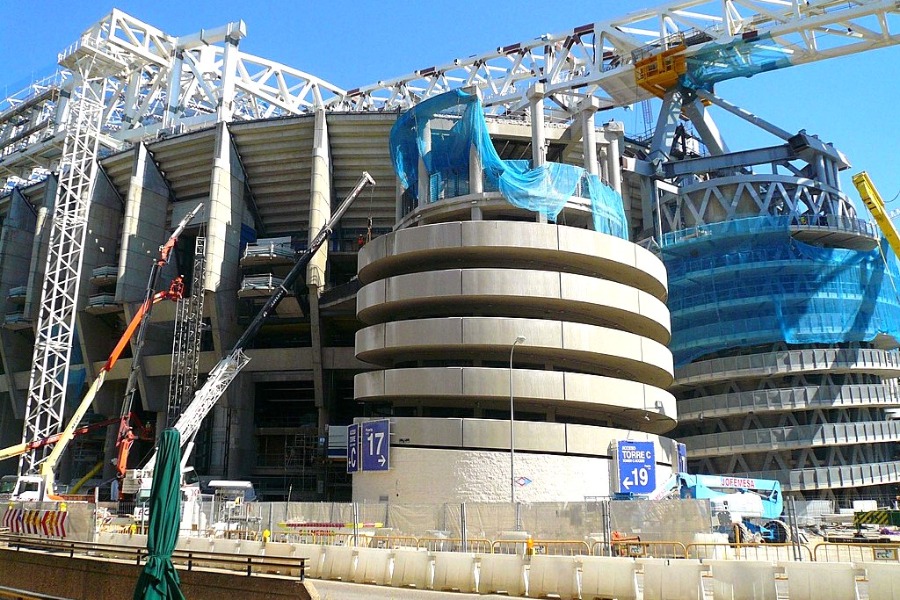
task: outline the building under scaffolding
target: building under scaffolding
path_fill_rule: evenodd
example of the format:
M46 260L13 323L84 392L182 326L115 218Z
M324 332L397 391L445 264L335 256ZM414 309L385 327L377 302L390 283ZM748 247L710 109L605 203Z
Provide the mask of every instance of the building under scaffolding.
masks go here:
M176 38L117 10L87 30L72 52L61 72L0 104L0 172L11 181L0 201L0 294L4 314L0 331L0 445L61 426L142 299L151 257L172 226L200 202L205 210L183 234L162 279L184 275L190 305L159 304L144 342L135 407L140 419L162 428L190 402L186 383L200 382L233 344L364 169L378 182L352 205L305 274L245 351L251 359L206 418L197 438L193 464L207 477L252 480L263 498L414 502L579 500L623 491L614 477L617 441L650 441L659 481L677 468L676 438L686 443L694 471L780 479L787 494L840 499L894 495L900 476L900 427L885 411L899 406L898 302L890 284L898 271L877 230L854 209L837 176L849 163L838 150L803 132L793 134L733 106L713 92L718 81L897 43L895 5L872 1L853 6L827 1L773 15L727 4L727 15L710 14L706 30L674 20L679 4L512 45L351 90L241 51L243 21ZM63 323L58 293L41 285L60 261L46 255L66 197L83 202L87 235L64 258L75 279L70 347L53 357L67 364L66 380L33 370L48 315ZM94 170L88 199L76 194L66 150L78 104L71 91L89 89L103 105L98 130L78 135L97 142ZM372 419L390 419L390 471L347 473L348 425ZM713 109L737 114L781 139L778 146L732 152L713 121ZM597 112L656 98L663 102L652 136L636 140L615 120L598 126ZM62 467L58 481L76 481L100 461L109 479L117 432L111 427L104 444L85 438ZM130 366L125 356L94 402L92 420L118 415ZM140 440L133 454L136 467L153 448ZM859 36L828 36L850 24ZM812 45L802 34L813 28L821 39ZM197 277L199 248L206 265Z

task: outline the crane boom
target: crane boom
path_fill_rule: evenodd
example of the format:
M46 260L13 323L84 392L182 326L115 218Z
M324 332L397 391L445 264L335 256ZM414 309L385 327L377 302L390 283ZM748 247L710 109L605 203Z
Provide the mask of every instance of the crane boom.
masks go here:
M863 201L877 223L896 256L900 258L900 235L890 219L885 208L885 203L865 170L852 177L852 182L857 189Z
M190 444L198 430L203 420L225 391L230 383L250 359L242 352L246 345L255 337L265 320L277 307L306 268L314 255L331 234L333 228L366 185L375 185L375 181L368 172L364 171L357 183L302 253L289 273L254 318L228 354L214 367L205 383L195 394L194 398L181 415L173 427L180 432L183 443ZM155 462L155 452L146 463L151 467Z

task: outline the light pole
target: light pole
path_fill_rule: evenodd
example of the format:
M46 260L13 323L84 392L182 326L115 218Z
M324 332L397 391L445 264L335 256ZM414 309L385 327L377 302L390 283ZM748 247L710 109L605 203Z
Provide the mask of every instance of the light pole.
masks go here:
M516 503L515 487L516 485L515 476L515 458L514 417L514 398L513 375L513 355L516 345L523 343L527 340L523 335L517 336L510 349L509 376L510 406L510 480L511 502L514 511Z

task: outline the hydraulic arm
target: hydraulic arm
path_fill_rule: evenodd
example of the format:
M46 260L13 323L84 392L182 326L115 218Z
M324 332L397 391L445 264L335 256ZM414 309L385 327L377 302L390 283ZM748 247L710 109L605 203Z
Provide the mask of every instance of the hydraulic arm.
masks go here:
M181 434L181 438L185 444L191 444L203 420L222 395L229 384L250 359L242 352L246 345L250 343L259 331L265 320L276 308L306 269L313 256L328 238L336 224L366 185L375 185L375 181L368 172L364 172L355 186L334 212L328 221L308 245L283 281L260 310L230 351L212 370L205 384L199 389L174 426ZM155 460L155 452L146 463L151 470ZM184 453L186 459L190 454L190 446Z
M863 201L873 216L896 256L900 258L900 235L888 216L883 200L866 171L862 171L852 177L852 182L857 189Z

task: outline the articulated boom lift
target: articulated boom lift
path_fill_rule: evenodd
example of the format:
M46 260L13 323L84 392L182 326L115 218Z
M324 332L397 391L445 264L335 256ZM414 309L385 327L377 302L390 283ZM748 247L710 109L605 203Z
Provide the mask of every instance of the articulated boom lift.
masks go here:
M76 436L115 422L120 422L120 443L123 429L127 426L128 446L137 436L131 431L131 403L123 407L123 413L119 418L81 427L80 423L109 374L137 329L129 385L133 385L136 363L139 359L147 324L153 305L165 299L176 301L182 297L184 286L180 276L173 279L166 291L154 292L160 270L168 262L176 240L202 207L202 203L185 216L165 244L160 247L160 254L152 267L145 299L128 325L64 430L56 434L0 450L0 460L26 454L55 443L53 450L41 464L39 474L28 473L17 476L5 476L0 485L0 499L39 501L47 499L60 499L54 494L56 465L71 440ZM141 425L141 437L148 437L148 430ZM125 398L133 398L133 390Z
M364 171L358 182L302 253L291 270L255 317L227 355L212 369L204 385L198 390L173 427L180 432L182 443L187 445L182 460L184 465L191 454L195 437L203 420L224 393L230 383L250 360L242 350L254 339L266 319L276 308L306 269L312 258L329 237L334 227L366 185L375 185L375 181L368 172ZM149 468L126 471L121 494L136 494L150 482L155 458L155 452L146 463Z

